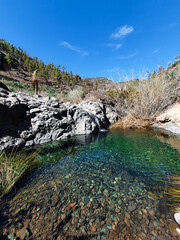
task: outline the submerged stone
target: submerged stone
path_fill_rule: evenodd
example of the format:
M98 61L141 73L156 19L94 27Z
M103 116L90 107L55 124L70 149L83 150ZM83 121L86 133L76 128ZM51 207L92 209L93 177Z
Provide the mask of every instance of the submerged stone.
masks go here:
M83 202L86 206L89 202L91 200L88 198L84 198Z

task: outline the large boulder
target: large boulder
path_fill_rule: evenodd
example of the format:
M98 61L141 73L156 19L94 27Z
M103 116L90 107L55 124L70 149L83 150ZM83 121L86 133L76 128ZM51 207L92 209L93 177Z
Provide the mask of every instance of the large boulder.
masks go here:
M164 129L176 134L180 135L180 103L175 103L175 104L171 106L163 113L156 118L156 121L153 125L153 127Z
M95 121L98 123L99 120L99 124L102 128L106 128L109 127L110 124L114 123L118 120L118 116L116 112L111 108L106 106L105 104L98 102L85 101L81 103L80 102L79 107L81 107L87 111L92 114L96 117Z
M67 103L63 103L53 98L37 96L32 96L25 93L13 93L1 88L0 89L0 150L8 147L17 146L30 146L36 144L40 144L54 140L58 140L75 135L95 133L101 128L107 128L110 123L106 115L106 110L103 104L86 102L78 105Z

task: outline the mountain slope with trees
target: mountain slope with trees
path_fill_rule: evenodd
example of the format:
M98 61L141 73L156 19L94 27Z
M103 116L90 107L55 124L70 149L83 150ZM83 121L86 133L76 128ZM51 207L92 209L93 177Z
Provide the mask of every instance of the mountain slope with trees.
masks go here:
M67 94L71 90L82 87L86 94L87 93L93 90L102 89L107 89L107 85L111 84L111 81L105 78L88 78L82 79L79 75L71 73L72 71L67 72L65 66L58 65L56 66L53 62L48 64L44 64L42 60L40 60L36 57L30 57L28 53L20 47L15 47L14 45L7 42L3 39L0 39L0 76L1 80L4 80L7 85L14 91L23 90L34 93L31 84L32 76L33 72L37 71L37 78L40 88L41 93L44 93L45 95L57 97L59 93L63 94Z

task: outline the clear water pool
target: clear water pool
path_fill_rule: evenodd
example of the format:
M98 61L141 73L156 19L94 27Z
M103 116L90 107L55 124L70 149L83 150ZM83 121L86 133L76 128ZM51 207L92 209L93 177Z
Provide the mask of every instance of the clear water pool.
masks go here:
M65 142L56 142L36 147L39 152L39 168L23 180L17 186L17 192L10 200L8 199L2 210L2 223L3 229L7 229L7 235L11 233L17 238L19 231L24 231L27 239L148 239L152 240L159 239L179 239L175 232L178 225L174 222L172 208L175 203L172 201L172 197L167 194L170 186L168 182L174 176L180 175L180 157L179 152L180 142L180 138L169 136L163 133L150 130L119 130L102 133L94 136L80 136Z

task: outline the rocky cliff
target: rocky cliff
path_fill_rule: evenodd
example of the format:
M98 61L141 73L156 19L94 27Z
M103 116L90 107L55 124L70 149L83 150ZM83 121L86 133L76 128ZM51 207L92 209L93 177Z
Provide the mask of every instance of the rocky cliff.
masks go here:
M0 150L8 147L17 146L24 147L36 144L40 144L54 140L58 140L76 135L85 134L96 133L102 128L107 128L110 124L112 122L116 121L117 115L106 108L103 104L95 102L84 102L78 105L60 102L54 98L34 96L24 93L13 93L0 86Z

